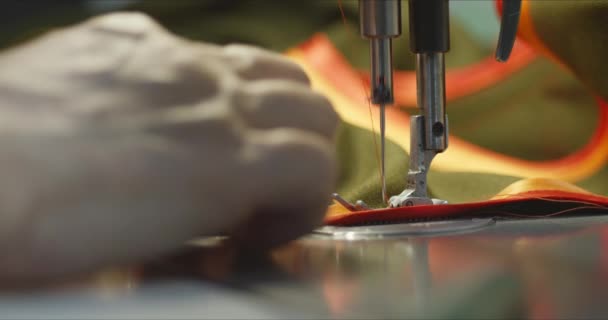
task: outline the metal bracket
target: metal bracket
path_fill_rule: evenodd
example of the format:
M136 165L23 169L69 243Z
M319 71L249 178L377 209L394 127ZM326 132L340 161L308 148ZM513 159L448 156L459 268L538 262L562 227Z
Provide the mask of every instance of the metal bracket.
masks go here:
M340 196L338 193L332 193L332 198L337 202L349 210L354 212L355 211L364 211L371 210L371 209L366 203L361 200L357 200L354 205L348 201Z

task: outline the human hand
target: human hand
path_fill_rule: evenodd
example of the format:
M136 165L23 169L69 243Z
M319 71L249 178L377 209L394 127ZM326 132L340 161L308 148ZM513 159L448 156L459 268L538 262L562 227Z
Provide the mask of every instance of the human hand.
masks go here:
M251 47L232 45L224 47L192 42L175 37L144 15L135 13L117 13L96 18L68 29L56 31L0 56L0 215L0 278L44 278L91 270L108 264L132 262L165 253L196 237L226 234L251 247L270 247L308 232L321 222L332 191L336 174L332 142L338 119L326 98L310 90L307 77L300 68L279 55Z

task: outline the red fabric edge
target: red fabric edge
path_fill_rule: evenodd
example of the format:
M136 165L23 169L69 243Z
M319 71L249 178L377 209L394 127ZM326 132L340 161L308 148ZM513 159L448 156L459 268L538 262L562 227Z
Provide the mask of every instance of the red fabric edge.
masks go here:
M599 196L597 195L551 190L538 190L526 192L503 199L492 200L459 204L436 205L383 209L355 212L348 214L326 218L325 225L343 226L371 224L381 222L394 222L404 220L429 219L436 219L471 215L471 211L477 211L494 207L500 205L530 201L531 200L538 200L550 202L555 200L562 201L583 202L600 206L606 206L605 208L608 212L608 197Z

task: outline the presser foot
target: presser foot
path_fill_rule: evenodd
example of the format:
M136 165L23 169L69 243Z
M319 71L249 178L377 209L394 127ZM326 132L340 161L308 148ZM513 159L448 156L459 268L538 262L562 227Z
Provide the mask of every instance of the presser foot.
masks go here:
M429 149L425 148L425 135L424 116L419 115L411 117L410 163L410 167L407 176L407 181L406 188L401 194L394 196L389 199L389 208L405 207L425 205L434 205L447 204L447 200L429 198L427 195L427 173L433 159L443 149Z
M389 208L406 207L426 205L441 205L449 203L445 200L425 197L415 196L412 195L416 192L413 190L406 190L398 195L391 197L389 201Z
M410 206L433 205L439 205L448 204L447 200L432 198L424 197L412 196L413 190L406 190L401 194L390 198L388 208L406 207ZM337 202L352 212L373 210L365 202L361 200L357 200L354 204L341 197L338 193L332 194L332 198Z

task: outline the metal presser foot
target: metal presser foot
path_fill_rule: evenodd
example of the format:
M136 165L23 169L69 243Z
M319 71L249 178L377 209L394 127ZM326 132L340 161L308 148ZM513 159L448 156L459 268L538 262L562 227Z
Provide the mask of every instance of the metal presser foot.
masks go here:
M425 148L425 142L423 137L427 134L433 134L433 132L426 132L424 124L425 117L421 115L411 117L410 162L407 177L406 189L401 194L390 197L387 207L392 208L408 206L431 205L439 205L449 203L445 200L433 198L429 198L427 192L427 176L428 170L433 159L441 150ZM372 209L360 199L353 204L344 199L335 192L332 196L335 201L351 211L364 211ZM447 130L447 116L446 118L444 130ZM447 141L447 134L445 138Z
M385 181L385 107L394 104L392 39L401 35L401 0L359 0L360 16L360 35L370 41L370 93L371 103L380 106L381 163L381 175L382 201L392 207L443 204L448 203L443 200L429 198L427 194L427 173L431 163L436 154L444 151L448 146L448 136L447 117L445 113L445 68L444 53L449 51L449 19L448 0L412 0L408 1L410 20L410 49L416 56L416 71L417 105L420 110L420 115L412 117L411 124L410 152L411 156L406 188L401 194L388 198ZM370 209L360 200L352 204L335 194L333 199L353 212Z
M396 207L441 204L447 204L445 200L429 198L427 194L427 174L433 159L437 154L446 150L448 146L448 123L445 111L445 69L444 54L440 52L423 52L416 55L417 101L421 114L411 118L410 135L410 160L406 188L401 194L391 197L389 201L389 207Z
M424 136L424 116L418 115L411 118L410 164L407 179L406 189L401 194L390 197L387 207L392 208L408 206L433 205L448 204L446 200L433 198L429 198L427 192L427 175L431 162L438 152L437 150L429 149L425 149ZM353 204L344 199L335 192L332 196L335 201L351 211L364 211L372 209L360 199ZM446 131L447 129L447 120L446 122Z
M389 207L393 208L395 207L427 205L447 204L447 201L440 199L433 199L428 197L427 192L427 173L432 160L438 152L435 150L425 149L422 137L424 136L424 117L419 115L411 117L410 167L408 172L406 188L401 194L391 197L389 201Z
M427 175L431 162L438 152L437 150L429 149L425 149L424 136L424 116L418 115L411 118L410 164L407 179L406 188L401 194L390 197L387 207L392 208L408 206L433 205L448 204L446 200L433 198L429 198L427 192ZM333 199L351 211L364 211L371 209L361 199L352 204L334 192ZM447 129L447 120L446 123L446 131Z

